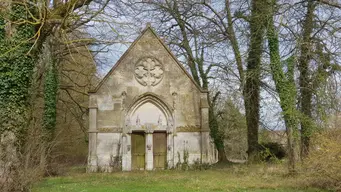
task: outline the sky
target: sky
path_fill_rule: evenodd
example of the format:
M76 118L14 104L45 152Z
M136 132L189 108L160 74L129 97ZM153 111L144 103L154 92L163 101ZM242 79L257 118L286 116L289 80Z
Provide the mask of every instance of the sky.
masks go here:
M95 45L90 48L96 51L101 50L101 52L95 54L95 59L97 66L97 72L99 77L103 78L116 63L128 48L132 42L136 39L142 30L145 26L146 22L139 24L135 23L131 25L125 25L125 23L129 24L129 21L124 18L118 17L107 18L107 16L103 16L102 20L110 20L110 22L93 22L90 27L87 28L87 32L94 38L103 40L106 44ZM260 110L261 126L264 128L274 130L281 130L285 128L284 123L281 117L281 109L278 103L277 95L272 95L267 92L264 88L261 92L261 106ZM222 93L229 94L231 87L223 85L224 86L219 86ZM271 77L265 81L272 82ZM242 108L243 106L242 102L238 105ZM226 53L229 55L233 58L232 53ZM215 82L211 82L211 85L216 83ZM244 113L243 108L240 112ZM179 59L183 61L183 58Z

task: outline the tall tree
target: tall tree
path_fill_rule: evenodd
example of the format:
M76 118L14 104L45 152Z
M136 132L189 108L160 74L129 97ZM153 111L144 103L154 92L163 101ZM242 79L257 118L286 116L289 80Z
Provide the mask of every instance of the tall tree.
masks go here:
M218 10L214 8L215 7L206 2L201 3L213 13L214 17L211 17L207 15L203 15L202 17L209 20L223 36L231 46L235 61L235 66L238 72L238 77L240 85L240 89L244 98L244 106L246 113L246 117L248 132L248 153L251 161L257 153L258 145L259 113L260 101L259 97L260 91L260 87L261 61L263 49L263 39L265 26L264 21L265 23L264 5L267 1L256 0L251 2L251 16L244 15L245 10L236 10L234 15L232 14L231 7L231 2L228 0L224 0L225 4L224 15ZM250 34L246 39L250 40L247 46L249 51L246 61L246 70L244 70L242 56L240 49L240 39L237 39L235 30L236 22L239 19L242 23L246 23L250 27L244 33ZM225 71L231 71L229 69Z
M51 157L48 151L51 147L52 142L50 142L54 140L56 126L57 112L57 103L58 81L58 77L57 64L55 56L53 52L53 47L50 42L51 41L45 43L42 53L44 54L43 62L45 62L47 68L45 73L44 82L44 109L42 130L44 145L44 149L41 161L40 163L43 168L47 166L46 172L48 173L50 169L49 166L51 161Z
M252 2L250 24L250 34L249 51L247 60L246 79L244 91L244 97L246 116L247 125L248 131L248 154L251 161L257 153L258 149L258 131L259 127L260 87L261 61L263 50L263 39L265 30L266 12L266 0L253 0Z
M67 34L89 22L104 9L109 1L101 2L102 8L90 11L89 5L93 0L49 1L43 1L39 3L29 0L22 1L9 1L5 4L7 8L0 10L0 51L0 82L1 86L0 93L0 136L13 140L13 145L6 143L7 147L14 147L15 152L5 154L14 157L6 162L0 162L0 164L11 165L11 167L7 167L9 172L1 173L5 179L5 183L0 182L0 186L2 190L14 191L27 190L29 182L24 176L18 176L19 173L26 174L30 165L36 166L36 161L29 162L33 154L26 151L39 146L33 146L30 142L28 131L33 130L33 118L32 113L35 101L33 95L38 95L32 87L33 80L40 79L39 74L35 72L39 63L37 59L47 56L41 53L43 48L48 38L56 34L62 34L62 38L56 42L62 44L70 53L70 44L76 44L79 42L68 42ZM46 76L45 92L46 104L45 122L43 126L50 136L46 140L50 140L55 126L56 110L56 85L55 63L50 69ZM83 45L92 41L82 41ZM60 48L59 52L63 52Z
M307 0L306 13L303 21L302 30L302 38L300 48L300 53L298 69L299 69L299 73L300 103L300 109L302 114L301 123L301 154L304 158L308 153L311 133L312 123L312 101L313 91L311 81L311 73L309 69L309 63L312 57L312 51L313 45L311 36L313 31L314 25L314 11L316 7L316 2L313 0Z
M27 12L33 10L31 6L26 6L22 4L9 4L9 8L2 12L1 10L0 21L3 24L0 36L0 123L0 134L1 138L6 139L5 148L0 150L5 152L2 159L0 159L0 163L5 165L2 173L5 183L0 182L0 188L4 190L13 191L18 191L23 187L21 182L13 184L13 182L18 180L20 172L19 167L22 166L21 155L24 150L27 139L27 135L29 122L30 102L30 94L31 78L35 64L37 60L33 55L29 53L33 44L32 37L34 37L35 31L34 25L29 22L33 22L33 17ZM6 148L12 148L12 151L7 151ZM11 167L6 163L11 162Z
M276 8L276 0L274 0L267 5L263 5L268 7L268 11L264 14L268 14L267 23L267 32L268 46L270 54L270 65L272 77L275 83L276 90L279 96L280 104L282 110L282 114L284 119L286 128L288 153L289 159L288 164L289 172L294 173L296 169L296 161L295 157L296 155L295 150L296 148L294 140L294 134L297 130L298 122L298 113L296 110L296 87L294 77L295 60L294 57L291 57L284 62L282 62L279 50L279 44L278 33L275 26L274 21L275 12ZM285 73L285 67L287 70Z

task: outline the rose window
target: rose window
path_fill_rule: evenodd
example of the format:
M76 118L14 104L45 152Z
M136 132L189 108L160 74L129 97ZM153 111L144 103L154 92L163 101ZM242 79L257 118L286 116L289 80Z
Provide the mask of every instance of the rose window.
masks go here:
M139 61L136 65L135 68L135 77L137 81L141 84L145 86L154 86L156 85L162 80L164 71L163 70L162 64L157 60L153 58L148 57L140 60Z

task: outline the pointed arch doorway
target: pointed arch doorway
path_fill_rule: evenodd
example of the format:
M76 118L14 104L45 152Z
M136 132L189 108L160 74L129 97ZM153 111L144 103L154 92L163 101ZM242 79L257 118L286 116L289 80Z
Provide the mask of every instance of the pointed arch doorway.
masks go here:
M126 156L123 156L122 166L124 170L143 170L165 169L167 165L172 167L173 163L173 131L174 121L172 108L163 101L156 94L147 93L137 98L127 112L126 119L126 127L127 131L126 138L126 142L122 144L125 145L132 150L127 150Z

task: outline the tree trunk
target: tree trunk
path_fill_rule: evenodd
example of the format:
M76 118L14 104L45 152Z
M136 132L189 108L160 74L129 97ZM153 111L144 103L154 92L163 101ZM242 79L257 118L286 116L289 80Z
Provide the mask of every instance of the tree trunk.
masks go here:
M301 54L299 60L299 64L298 68L300 73L299 77L300 93L300 109L303 117L301 119L301 159L307 156L309 150L309 146L311 133L311 129L312 107L311 103L312 101L312 90L311 79L309 71L309 63L311 58L312 44L311 46L312 41L310 37L312 33L313 27L314 12L315 8L315 4L313 0L308 0L306 16L305 16L303 24L303 31L302 38L303 38L300 50Z
M260 78L260 73L261 57L263 50L262 48L263 44L263 39L264 31L265 27L264 22L265 21L263 11L264 4L266 4L266 0L253 0L252 5L250 27L250 39L249 54L247 60L246 82L244 92L244 97L248 135L247 133L248 141L248 150L249 160L252 161L253 157L257 154L258 148L258 139L259 117Z
M218 161L220 162L227 161L227 158L225 152L224 139L224 135L220 130L218 126L218 122L211 103L211 106L209 112L209 123L211 138L212 136L215 145L218 151ZM214 99L213 100L214 102Z
M173 1L173 6L170 13L173 17L179 26L183 41L182 40L181 46L185 51L187 62L194 80L198 85L204 89L208 88L208 71L204 72L203 68L204 60L204 54L203 49L201 53L200 58L196 58L193 53L189 38L186 30L185 21L182 19L177 2L178 1ZM225 153L224 140L224 136L219 128L217 118L214 112L215 101L216 97L211 98L208 94L208 99L210 103L209 114L209 124L211 137L213 138L216 147L218 151L218 161L226 161L227 159Z
M187 63L189 67L193 78L198 85L201 86L201 83L199 78L198 71L196 67L195 59L193 55L193 54L187 34L185 26L185 21L182 20L180 12L176 1L174 1L174 6L173 13L171 13L179 26L182 36L183 40L182 42L182 46L185 50L187 59Z
M219 148L217 149L218 151L218 162L227 162L227 160L225 150L224 148Z
M287 74L283 70L279 49L279 42L277 33L275 29L273 18L275 13L274 14L274 10L275 2L271 5L270 3L268 10L268 18L267 31L268 45L270 53L270 63L271 73L276 86L276 90L279 96L280 100L280 105L282 110L286 128L287 140L288 155L289 159L288 164L289 173L294 173L296 169L295 148L296 150L295 143L294 132L297 128L298 122L297 123L296 100L296 88L294 78L294 61L292 58L287 60Z
M225 3L225 7L227 15L227 19L228 23L227 28L228 32L226 35L228 38L231 44L236 62L240 80L241 86L241 90L244 90L245 78L242 61L241 55L237 38L236 39L234 28L233 29L232 15L231 13L229 0L226 0Z
M44 55L42 58L47 68L45 72L44 85L44 107L43 122L42 126L43 132L44 146L45 146L42 159L41 166L45 166L46 175L54 174L51 166L52 162L52 158L50 152L49 152L53 144L53 140L55 139L55 135L57 112L57 105L58 83L57 58L56 60L54 51L56 47L53 43L53 38L51 35L47 40L41 54Z

